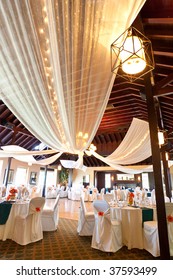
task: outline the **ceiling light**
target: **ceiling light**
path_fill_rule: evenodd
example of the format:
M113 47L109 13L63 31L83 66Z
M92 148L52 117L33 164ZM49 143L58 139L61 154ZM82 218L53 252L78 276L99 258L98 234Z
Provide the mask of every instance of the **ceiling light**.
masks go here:
M111 44L111 61L112 65L110 70L117 75L131 82L132 82L146 74L154 69L154 62L151 41L149 40L141 33L134 27L130 27Z

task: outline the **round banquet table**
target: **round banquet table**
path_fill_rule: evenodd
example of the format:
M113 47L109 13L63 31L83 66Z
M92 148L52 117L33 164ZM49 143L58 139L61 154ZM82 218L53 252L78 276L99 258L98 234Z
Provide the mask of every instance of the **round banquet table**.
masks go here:
M7 220L5 224L1 224L0 227L0 240L6 241L4 240L8 239L13 239L13 234L14 230L15 220L16 216L23 216L27 215L29 208L29 201L18 201L14 203L12 203L12 204L10 212Z
M121 207L116 206L112 206L110 207L111 215L111 219L115 219L121 221L122 229L122 240L124 245L129 249L135 248L142 249L143 249L143 224L144 210L146 215L148 211L152 210L153 212L151 220L152 219L153 221L156 217L156 209L148 208L133 207L129 206Z

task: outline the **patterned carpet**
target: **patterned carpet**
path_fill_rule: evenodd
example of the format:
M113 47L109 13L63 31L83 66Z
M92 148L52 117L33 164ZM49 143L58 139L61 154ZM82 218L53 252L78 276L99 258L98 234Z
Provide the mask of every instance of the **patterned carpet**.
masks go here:
M129 250L125 247L124 247L117 252L109 254L95 249L91 248L91 237L80 237L77 233L77 221L75 220L64 219L60 218L58 227L57 231L51 232L44 232L44 236L43 240L30 244L26 246L21 246L11 240L4 241L0 241L0 259L3 260L157 260L150 254L144 250L135 249Z

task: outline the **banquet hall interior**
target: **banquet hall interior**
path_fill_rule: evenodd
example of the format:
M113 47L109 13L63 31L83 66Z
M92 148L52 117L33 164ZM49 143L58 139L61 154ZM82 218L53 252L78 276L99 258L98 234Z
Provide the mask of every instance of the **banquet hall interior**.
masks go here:
M0 191L0 260L7 260L122 260L169 260L173 258L173 88L173 5L172 0L64 0L0 0Z

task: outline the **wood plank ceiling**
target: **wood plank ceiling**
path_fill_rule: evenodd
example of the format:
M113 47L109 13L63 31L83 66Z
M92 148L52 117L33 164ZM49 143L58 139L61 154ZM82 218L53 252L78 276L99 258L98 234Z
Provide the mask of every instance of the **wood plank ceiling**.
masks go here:
M147 38L151 39L155 63L155 67L152 73L153 77L156 109L159 112L162 125L167 134L167 143L166 148L169 153L170 159L173 159L173 0L147 0L138 16L138 20L140 19L143 32ZM133 83L126 81L120 77L116 77L107 106L98 130L92 142L97 146L97 152L105 157L116 149L123 139L134 117L147 121L148 119L145 88L143 79L139 79ZM0 99L0 145L6 145L15 144L30 150L40 143L31 133L27 131L17 118L13 115L3 102ZM104 166L104 163L93 157L89 157L85 156L84 163L87 166ZM64 153L61 158L73 159L77 158ZM152 159L147 159L144 163L150 163Z

